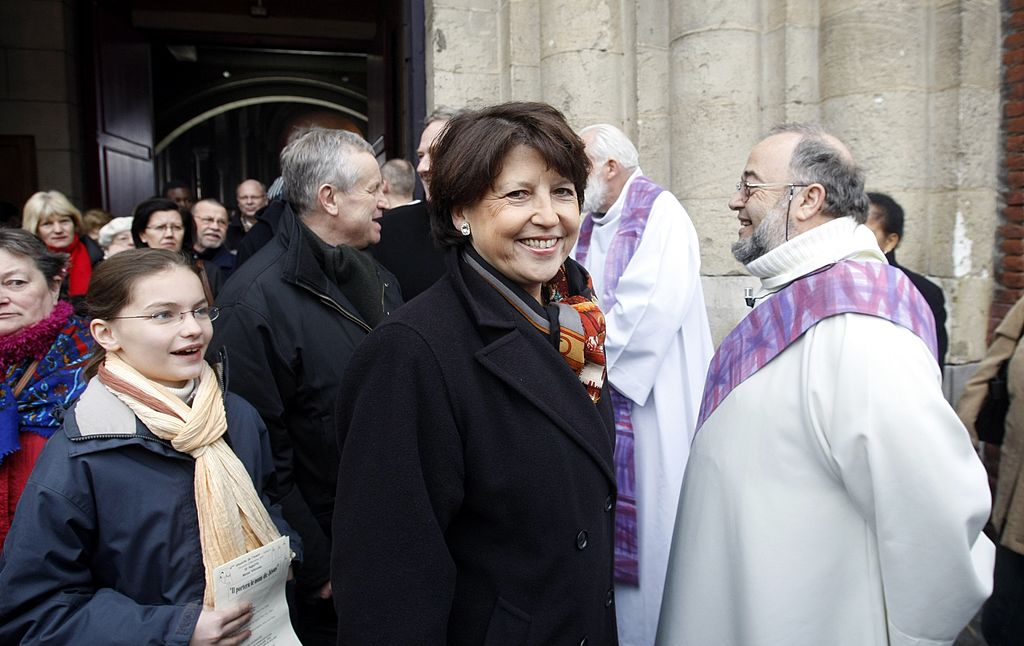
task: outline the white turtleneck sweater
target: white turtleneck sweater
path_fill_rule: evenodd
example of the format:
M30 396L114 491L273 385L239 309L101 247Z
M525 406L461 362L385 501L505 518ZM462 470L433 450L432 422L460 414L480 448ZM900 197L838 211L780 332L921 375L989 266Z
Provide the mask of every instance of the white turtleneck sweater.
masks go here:
M164 386L170 393L176 396L190 407L198 385L198 380L192 379L187 381L182 387L178 388L168 386Z
M842 314L819 322L725 398L696 435L683 483L657 642L666 646L932 646L951 643L990 592L994 547L981 532L991 507L986 476L962 424L943 397L937 364L922 340L908 330L883 319L861 314ZM871 232L843 217L807 231L748 265L748 270L760 279L765 299L792 280L842 258L885 262Z

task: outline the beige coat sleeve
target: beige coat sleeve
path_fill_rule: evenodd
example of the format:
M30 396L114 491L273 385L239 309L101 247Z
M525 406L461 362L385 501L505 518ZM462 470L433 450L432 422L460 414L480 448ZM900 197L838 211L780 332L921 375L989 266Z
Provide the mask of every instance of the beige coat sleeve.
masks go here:
M996 330L993 341L976 371L968 381L956 406L956 412L969 432L975 445L979 442L975 426L975 421L987 394L987 382L997 374L1000 364L1011 357L1024 328L1024 297L1013 307Z

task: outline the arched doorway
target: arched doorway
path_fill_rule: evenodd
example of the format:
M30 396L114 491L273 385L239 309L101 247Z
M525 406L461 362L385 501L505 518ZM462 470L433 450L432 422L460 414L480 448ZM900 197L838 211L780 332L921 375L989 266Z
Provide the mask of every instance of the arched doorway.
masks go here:
M244 179L255 178L267 185L279 174L277 156L293 130L301 124L346 129L372 140L379 136L369 132L366 95L350 83L353 77L366 76L356 65L349 64L318 76L308 71L290 75L284 71L271 74L224 69L223 81L211 83L200 91L183 93L177 103L157 104L154 152L158 185L173 180L184 181L193 186L197 197L218 199L229 206L234 198L234 187ZM156 64L155 71L157 85L161 74L171 73L174 66ZM246 60L249 67L260 67L263 57L256 55ZM276 53L276 60L296 57L290 53ZM356 59L365 66L365 56Z
M278 174L277 157L289 131L296 123L314 123L350 129L379 144L387 157L410 155L423 109L422 64L422 24L413 24L411 16L422 16L422 0L383 0L374 4L349 0L253 0L249 8L231 0L180 0L172 6L156 0L96 0L91 4L87 45L93 50L96 138L95 168L90 173L94 200L123 215L140 197L152 194L171 179L192 183L198 195L217 198L233 206L235 184L251 176L268 183Z

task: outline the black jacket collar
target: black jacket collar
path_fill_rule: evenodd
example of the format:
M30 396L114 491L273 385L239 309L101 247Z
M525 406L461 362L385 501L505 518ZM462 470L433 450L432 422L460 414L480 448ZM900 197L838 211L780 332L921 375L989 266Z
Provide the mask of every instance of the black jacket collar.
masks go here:
M337 285L329 279L323 269L318 263L308 240L301 230L302 225L299 218L294 212L290 204L287 204L283 212L278 236L281 244L285 247L282 269L282 280L311 291L321 297L326 297L359 321L369 330L371 326L364 321L354 306L345 296Z
M522 318L497 291L488 285L483 278L462 264L460 249L453 247L448 250L445 259L448 274L454 285L456 293L478 326L493 328L500 330L510 330L516 328L516 318Z
M460 300L480 331L484 346L475 352L475 359L512 389L521 393L582 447L599 466L611 482L615 482L613 459L614 435L607 388L598 407L592 403L578 379L555 348L491 286L474 270L463 265L460 249L450 249L446 257L449 277Z

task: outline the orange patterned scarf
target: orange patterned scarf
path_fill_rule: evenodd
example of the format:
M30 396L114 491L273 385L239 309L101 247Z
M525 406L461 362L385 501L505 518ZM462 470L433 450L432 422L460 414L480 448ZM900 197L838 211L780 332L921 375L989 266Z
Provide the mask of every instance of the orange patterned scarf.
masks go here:
M601 391L606 375L604 344L606 333L605 318L598 305L590 276L581 270L586 282L584 288L575 295L571 295L565 264L541 292L548 294L548 301L570 307L576 314L582 327L582 335L578 332L573 320L571 325L566 325L560 311L559 351L571 369L579 376L591 399L595 404L600 401Z
M579 378L589 397L595 404L599 402L606 375L604 346L606 330L605 318L597 304L591 278L581 265L572 260L567 260L552 279L542 287L542 296L548 305L542 306L521 289L502 277L471 248L467 248L463 256L466 263L475 270L542 334L551 340L568 365Z

